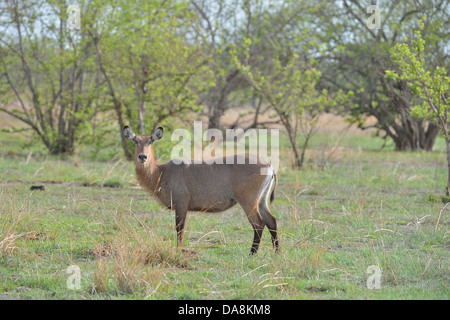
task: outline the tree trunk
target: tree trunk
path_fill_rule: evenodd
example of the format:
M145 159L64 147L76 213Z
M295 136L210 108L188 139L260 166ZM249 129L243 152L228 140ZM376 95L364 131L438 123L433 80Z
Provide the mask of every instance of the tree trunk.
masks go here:
M55 141L49 148L49 153L53 155L70 154L68 155L73 154L74 150L74 139L70 139L69 137L65 136L62 137L62 138Z
M113 84L111 80L103 66L101 59L100 52L98 46L98 38L94 36L91 32L89 32L93 40L96 50L96 57L97 57L96 61L101 72L105 78L108 86L109 91L113 101L114 110L115 110L117 117L120 135L121 139L121 143L124 154L127 160L132 160L132 154L128 148L127 142L122 133L123 128L124 124L122 116L121 103L117 97Z
M446 137L446 142L447 160L447 165L448 169L447 176L446 196L450 196L450 137Z
M211 106L210 111L210 113L208 121L208 129L216 128L219 129L221 128L220 124L220 120L223 114L224 110L224 104L222 104L220 100L217 105Z
M300 160L300 168L303 167L304 159L307 146L309 142L309 140L311 136L309 133L308 135L306 135L305 141L303 146L302 149Z
M394 135L391 136L395 144L395 151L418 151L422 150L427 151L432 151L436 138L440 131L439 127L432 123L429 123L427 128L422 121L411 119L406 127L400 126L393 128Z
M439 134L440 130L439 126L438 126L433 123L429 123L427 130L424 137L422 141L422 144L423 150L428 151L432 151L436 138Z
M302 165L302 163L299 155L298 148L297 148L295 136L292 131L292 128L287 120L282 120L283 123L286 130L288 134L289 139L291 146L291 148L294 154L294 161L295 159L294 165L295 169L301 169Z
M236 85L239 80L237 77L239 74L239 69L232 69L227 75L221 85L221 87L217 86L210 91L211 96L210 99L211 100L210 104L208 124L208 129L214 128L221 129L220 120L226 109L228 102L228 97L230 93L234 90Z
M401 151L418 151L420 150L431 151L433 147L436 137L440 131L438 126L430 122L423 120L417 120L410 115L411 107L412 94L405 81L400 81L389 87L394 91L394 95L391 101L398 115L394 122L390 124L397 136L394 140L396 144L396 150Z

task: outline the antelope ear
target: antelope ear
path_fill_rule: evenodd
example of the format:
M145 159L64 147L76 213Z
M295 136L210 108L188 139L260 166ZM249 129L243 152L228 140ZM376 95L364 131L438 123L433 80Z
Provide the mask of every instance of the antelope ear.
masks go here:
M152 134L149 141L149 144L153 144L156 141L162 138L163 136L163 131L164 131L162 127L158 127Z
M124 126L123 131L123 135L125 138L130 140L134 142L132 143L138 144L138 140L136 136L133 132L128 126Z

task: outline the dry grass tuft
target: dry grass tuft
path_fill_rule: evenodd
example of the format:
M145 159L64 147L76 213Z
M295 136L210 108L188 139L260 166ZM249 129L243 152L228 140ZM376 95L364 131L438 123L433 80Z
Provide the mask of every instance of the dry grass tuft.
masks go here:
M98 292L111 292L123 294L144 293L151 296L165 281L165 274L169 268L189 268L188 263L192 256L183 253L152 232L148 230L148 227L133 227L128 219L125 223L121 222L119 234L105 244L98 244L91 252L97 260L93 279L93 291Z
M0 234L0 256L5 256L13 254L17 252L18 248L16 241L20 238L30 234L30 232L18 234L12 233L6 234L4 235Z

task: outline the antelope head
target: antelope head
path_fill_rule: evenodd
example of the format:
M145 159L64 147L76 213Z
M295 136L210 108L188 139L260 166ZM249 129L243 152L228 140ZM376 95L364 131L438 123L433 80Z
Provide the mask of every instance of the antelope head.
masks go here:
M132 141L135 145L135 163L143 165L149 160L154 160L154 155L153 146L152 146L154 142L162 138L163 134L163 128L159 127L153 131L153 133L149 136L139 136L135 135L131 129L126 125L123 129L123 133L124 137Z

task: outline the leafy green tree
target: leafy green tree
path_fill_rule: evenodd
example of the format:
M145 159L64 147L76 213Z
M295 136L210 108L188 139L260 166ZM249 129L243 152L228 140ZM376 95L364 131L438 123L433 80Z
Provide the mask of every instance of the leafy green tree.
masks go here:
M446 190L446 195L450 195L450 120L449 116L450 108L450 101L449 97L450 89L450 78L446 69L440 65L433 68L427 63L425 52L426 43L421 33L424 28L424 22L419 20L419 29L414 32L414 36L409 43L397 43L391 50L391 57L400 71L390 70L386 70L386 77L390 79L406 81L413 94L419 98L422 103L414 105L411 109L411 115L416 118L421 119L426 119L436 124L441 130L444 136L446 142L448 169L448 176Z
M199 33L205 40L205 47L211 54L212 60L211 67L214 71L214 85L203 96L204 102L207 107L208 127L213 128L223 128L220 119L226 110L234 105L246 105L245 112L240 114L252 115L248 121L239 116L231 127L253 128L281 122L277 119L260 120L259 115L268 112L270 108L262 95L245 80L246 76L232 62L229 50L235 47L241 52L245 39L251 39L247 60L249 64L261 63L260 69L264 69L264 60L269 59L274 50L288 50L281 54L287 57L291 54L292 47L301 52L300 44L306 44L308 40L314 37L313 33L309 33L306 26L310 23L311 12L317 12L321 10L324 4L311 1L281 0L277 1L251 0L236 0L212 2L207 0L192 0L192 4L199 16ZM302 41L296 40L299 34L303 34ZM290 42L294 46L287 46Z
M320 72L314 67L315 60L305 61L297 54L293 53L288 57L284 56L285 50L274 50L269 61L265 56L264 63L260 61L251 65L248 62L251 39L246 39L243 46L244 52L240 59L236 49L231 50L234 64L246 77L247 81L261 94L276 114L287 133L294 156L294 167L298 169L302 168L304 161L305 150L312 135L319 115L329 108L342 104L351 93L345 94L341 91L332 94L325 89L319 91L317 87L320 76ZM297 128L299 124L304 127L310 127L304 131L305 139L301 154L299 151ZM310 117L303 117L306 113Z
M385 70L393 68L389 52L393 45L411 32L417 17L425 15L427 19L424 34L428 40L426 53L429 64L436 65L445 60L448 68L448 45L449 33L445 23L448 19L450 2L445 0L413 0L382 2L374 3L370 1L344 0L339 6L334 3L318 15L322 23L315 31L323 48L323 53L318 58L322 75L322 82L345 91L351 90L355 91L354 102L348 110L352 120L362 129L374 129L388 141L392 141L396 150L402 151L413 150L432 150L439 129L434 122L412 117L410 112L416 98L404 81L384 78ZM377 4L380 11L380 29L370 29L366 23L372 13L366 13L370 4ZM375 120L367 123L368 118Z
M230 61L230 57L227 51L228 46L237 41L239 35L242 31L243 25L237 18L240 6L243 1L239 0L210 2L209 0L192 0L191 3L194 10L198 15L196 31L197 37L200 41L205 51L211 58L208 66L213 72L212 85L201 95L201 101L208 108L202 112L208 119L208 128L212 128L223 129L221 118L231 103L233 94L244 89L245 82L242 76Z
M111 98L111 102L116 113L120 130L116 132L121 136L121 129L125 121L130 125L137 127L141 134L150 131L163 122L171 127L173 118L181 118L191 111L199 112L199 94L208 89L211 84L212 71L208 68L209 55L204 53L198 42L189 40L196 17L185 1L119 1L114 3L102 2L103 10L108 13L103 25L95 25L89 31L96 48L97 63L106 82L107 90ZM123 139L122 144L126 157L131 157L126 143Z
M72 153L84 124L94 116L96 95L94 89L88 85L95 77L91 41L85 32L77 30L69 30L66 25L67 5L64 1L45 0L47 1L6 1L2 7L0 26L0 86L4 92L2 98L0 110L21 121L35 133L52 154ZM85 17L96 14L90 10L86 10Z

